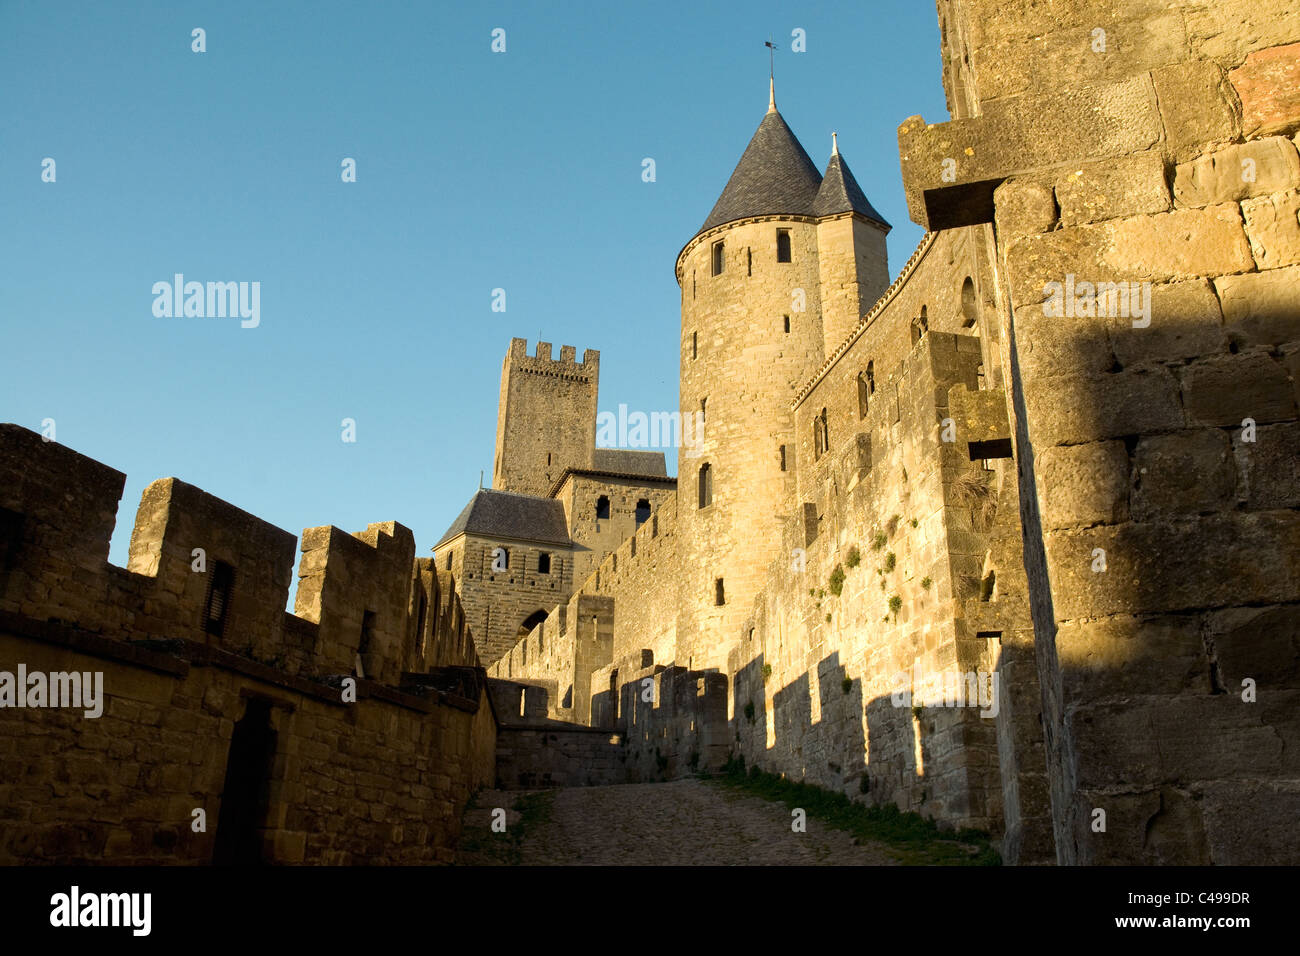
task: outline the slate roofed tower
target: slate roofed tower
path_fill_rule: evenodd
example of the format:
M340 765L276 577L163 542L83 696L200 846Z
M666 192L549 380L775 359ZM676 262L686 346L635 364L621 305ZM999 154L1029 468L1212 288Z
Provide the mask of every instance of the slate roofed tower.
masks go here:
M675 272L682 291L680 405L683 417L704 412L703 438L678 450L678 521L683 560L677 662L690 667L726 667L727 653L780 546L783 502L794 489L793 394L847 333L848 316L856 320L888 286L883 239L888 227L870 205L845 164L835 155L825 180L777 109L771 88L768 108L704 224L678 255ZM824 319L824 301L834 303L829 328ZM818 248L825 241L829 254L824 265Z
M889 282L887 263L886 236L891 227L870 203L838 150L837 136L833 132L831 156L813 205L813 214L817 216L822 315L826 353L831 354L857 325L860 318L887 289Z

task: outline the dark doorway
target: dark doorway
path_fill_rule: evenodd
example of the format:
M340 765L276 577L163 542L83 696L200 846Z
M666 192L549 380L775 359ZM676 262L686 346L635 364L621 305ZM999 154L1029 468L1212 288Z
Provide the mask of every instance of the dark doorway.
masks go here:
M232 736L216 834L213 861L217 865L256 865L264 862L262 855L262 837L268 809L269 789L276 746L276 732L271 726L269 701L251 698L247 702L245 715L235 725Z

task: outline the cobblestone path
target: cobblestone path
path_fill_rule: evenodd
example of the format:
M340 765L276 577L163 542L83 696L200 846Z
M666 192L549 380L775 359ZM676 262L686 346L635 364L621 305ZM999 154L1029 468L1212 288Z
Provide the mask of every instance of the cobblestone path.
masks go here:
M852 835L807 818L807 833L791 832L791 812L786 806L693 779L668 782L521 792L484 791L466 812L458 864L471 865L896 865L896 860L880 845L854 845ZM506 808L507 834L493 834L489 826L494 808ZM526 800L523 815L511 808L521 796Z

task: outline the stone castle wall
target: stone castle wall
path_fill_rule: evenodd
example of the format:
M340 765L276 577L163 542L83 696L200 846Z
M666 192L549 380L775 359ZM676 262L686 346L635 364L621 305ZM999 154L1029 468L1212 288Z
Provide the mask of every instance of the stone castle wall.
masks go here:
M0 671L102 673L102 715L88 717L83 707L0 708L0 759L5 825L0 843L0 862L205 863L232 853L285 863L416 863L449 861L467 794L492 780L497 725L455 595L426 563L415 563L410 531L391 521L351 537L329 526L304 531L296 615L285 613L294 537L174 478L155 482L143 494L125 569L107 564L109 542L125 475L17 426L2 425L0 440ZM249 794L240 818L235 797L223 808L221 794ZM343 678L355 681L356 702L344 701ZM221 565L231 570L229 592L222 587ZM196 809L206 814L206 827L196 830Z
M1300 859L1292 820L1300 807L1300 769L1288 755L1297 748L1297 628L1300 624L1300 502L1295 464L1300 323L1295 134L1300 128L1300 10L1281 2L1044 3L941 2L950 99L965 104L954 121L928 126L917 116L899 128L904 177L913 218L930 228L976 223L993 232L1017 458L1056 856L1063 863L1257 863ZM1081 308L1049 315L1042 305L1050 282L1150 284L1150 319ZM956 175L944 180L943 160L955 157Z

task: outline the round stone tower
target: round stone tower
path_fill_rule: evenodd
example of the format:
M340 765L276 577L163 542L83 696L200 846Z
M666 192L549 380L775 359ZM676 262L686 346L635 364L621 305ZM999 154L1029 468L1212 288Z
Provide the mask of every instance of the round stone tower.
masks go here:
M682 296L680 402L683 424L703 419L703 428L684 429L694 440L681 444L678 465L678 529L681 564L677 665L726 670L726 657L781 546L782 523L791 507L796 465L791 402L798 387L821 365L828 351L827 332L838 335L875 301L888 285L883 236L889 227L870 206L837 154L832 157L833 175L823 178L769 97L768 109L707 220L677 258L676 273ZM819 256L819 234L826 239L828 221L855 220L830 233L836 245L848 244L823 265ZM852 321L822 322L828 276L836 312L852 313Z

